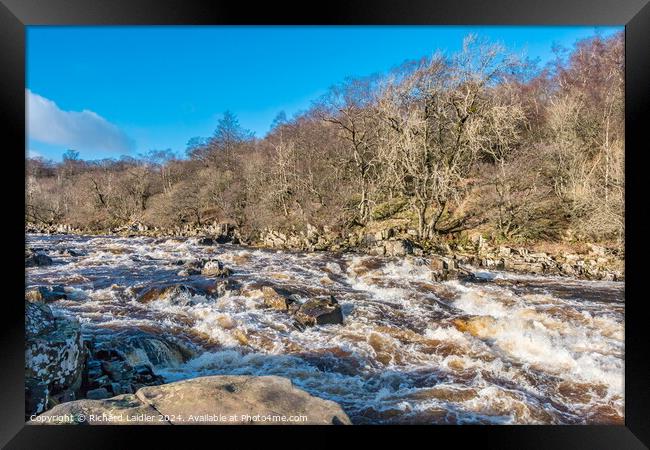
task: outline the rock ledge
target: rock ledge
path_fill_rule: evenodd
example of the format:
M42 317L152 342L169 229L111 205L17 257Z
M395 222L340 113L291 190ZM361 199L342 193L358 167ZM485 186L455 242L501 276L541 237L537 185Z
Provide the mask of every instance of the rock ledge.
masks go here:
M134 394L127 394L101 400L79 400L60 404L39 416L30 423L55 424L120 424L197 425L286 424L305 425L351 424L350 419L337 403L315 397L295 387L289 379L276 376L207 376L160 385L141 388Z

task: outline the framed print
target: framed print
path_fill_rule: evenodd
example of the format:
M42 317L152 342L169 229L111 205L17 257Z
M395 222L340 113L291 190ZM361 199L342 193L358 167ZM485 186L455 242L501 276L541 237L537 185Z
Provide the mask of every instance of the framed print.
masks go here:
M185 442L196 432L208 439L282 433L365 433L402 440L415 431L427 439L477 440L491 448L646 448L649 439L645 316L642 311L643 229L641 157L648 111L648 61L650 8L645 1L495 2L328 3L316 14L300 6L186 2L2 1L2 85L7 158L4 198L14 200L6 218L9 289L3 332L2 443L8 448L92 448L131 444L135 435Z

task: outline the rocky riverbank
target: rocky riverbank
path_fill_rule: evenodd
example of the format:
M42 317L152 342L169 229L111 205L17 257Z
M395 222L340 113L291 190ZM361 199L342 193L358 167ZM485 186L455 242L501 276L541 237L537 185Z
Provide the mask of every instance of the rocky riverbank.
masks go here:
M163 230L138 223L129 226L106 230L96 233L123 236L180 237L198 239L196 244L208 246L225 243L241 244L247 246L307 252L321 251L344 252L357 252L371 255L392 257L417 256L431 256L442 260L441 267L433 270L446 270L453 265L452 273L463 266L471 270L482 269L507 271L540 275L558 275L579 279L613 281L624 281L624 256L622 250L586 243L579 252L566 245L555 251L536 251L528 247L490 244L478 234L473 235L465 244L451 243L436 244L416 241L417 231L398 227L381 228L373 232L363 227L343 235L325 227L321 229L310 225L305 231L282 232L268 229L256 235L244 236L230 223L215 223L200 227L179 227L169 230ZM30 225L26 227L26 232L53 234L93 234L64 225L48 226ZM47 264L47 256L34 251L26 260L26 265ZM196 273L196 267L185 267L188 274Z

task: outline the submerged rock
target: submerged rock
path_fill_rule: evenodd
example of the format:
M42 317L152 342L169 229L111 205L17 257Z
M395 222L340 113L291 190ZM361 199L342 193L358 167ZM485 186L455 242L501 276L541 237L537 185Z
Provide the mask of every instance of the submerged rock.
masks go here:
M107 424L103 420L94 421L89 417L115 417L115 424L205 424L210 425L227 424L292 424L315 425L352 424L347 415L337 403L315 397L295 387L289 379L276 376L208 376L139 389L134 395L122 395L104 400L78 400L59 405L39 416L41 423L58 424L57 418L79 417L82 413L90 424ZM128 422L127 417L134 419Z
M239 295L241 291L242 286L239 282L229 279L224 280L219 280L215 281L212 285L207 287L206 290L209 294L212 294L220 297L224 296L228 294L235 295Z

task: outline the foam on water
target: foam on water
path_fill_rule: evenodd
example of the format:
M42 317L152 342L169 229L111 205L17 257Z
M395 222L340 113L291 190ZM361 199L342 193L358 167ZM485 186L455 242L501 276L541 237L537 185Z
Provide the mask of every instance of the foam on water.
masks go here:
M168 239L29 235L30 246L46 248L56 264L28 269L27 285L65 284L69 298L52 303L56 311L80 318L84 333L99 338L141 330L185 340L198 349L197 356L185 363L156 368L168 381L213 374L283 375L312 394L339 402L355 423L623 423L624 292L622 283L591 282L494 272L483 273L478 283L455 281L442 283L432 282L427 258L390 258L322 253L308 254L251 249L229 245L199 246L196 239ZM162 282L205 283L204 276L179 277L179 260L216 257L233 270L232 279L242 285L241 293L229 292L218 298L182 294L144 304L134 301L140 290ZM271 283L306 299L313 295L333 294L340 303L345 317L344 324L296 330L289 315L264 308L258 283ZM55 252L72 248L82 256L62 256Z

